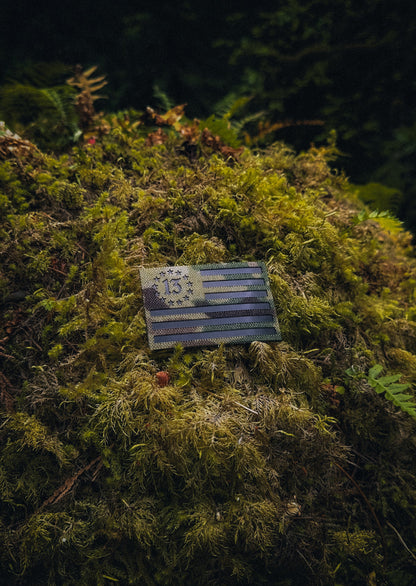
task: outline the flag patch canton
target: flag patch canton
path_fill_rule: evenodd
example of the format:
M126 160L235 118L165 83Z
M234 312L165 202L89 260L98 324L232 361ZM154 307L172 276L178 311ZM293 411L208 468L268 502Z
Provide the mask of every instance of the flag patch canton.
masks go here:
M188 266L163 267L140 269L140 273L150 349L159 349L173 347L179 343L184 346L218 345L222 343L245 343L253 341L280 341L281 337L265 265L260 262L246 262Z

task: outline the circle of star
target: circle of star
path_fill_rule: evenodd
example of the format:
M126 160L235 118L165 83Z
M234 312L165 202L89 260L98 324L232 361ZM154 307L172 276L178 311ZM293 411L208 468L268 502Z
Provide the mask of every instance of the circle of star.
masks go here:
M184 275L181 270L174 267L167 269L161 270L155 278L154 276L152 287L155 291L157 297L163 302L171 308L186 305L193 293L193 284L189 279L188 275Z

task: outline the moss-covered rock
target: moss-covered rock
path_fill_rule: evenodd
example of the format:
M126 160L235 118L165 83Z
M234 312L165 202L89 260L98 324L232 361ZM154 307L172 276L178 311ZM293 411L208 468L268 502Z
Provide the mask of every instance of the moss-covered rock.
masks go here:
M188 585L413 584L416 570L416 425L413 413L416 373L416 264L410 238L390 216L372 213L352 199L346 178L327 167L334 147L315 149L297 156L280 143L263 153L229 147L194 123L181 126L177 120L155 131L121 116L109 119L105 132L60 158L33 150L12 151L0 161L0 293L3 309L0 386L0 566L3 584L107 584ZM264 260L267 264L284 342L149 352L138 271L140 266Z

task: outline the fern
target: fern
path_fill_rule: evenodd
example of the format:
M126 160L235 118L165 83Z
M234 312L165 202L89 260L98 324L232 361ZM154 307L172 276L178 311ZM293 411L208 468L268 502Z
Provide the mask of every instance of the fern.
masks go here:
M167 111L172 109L175 105L170 96L162 89L161 89L159 85L155 84L153 87L153 96L158 100L158 104L157 105Z
M231 93L226 96L215 106L213 115L204 122L205 125L209 124L209 127L212 132L220 134L221 138L231 139L240 143L241 139L247 134L246 127L264 115L264 111L258 111L253 113L245 114L245 107L251 100L253 96L239 96L235 93ZM227 128L227 137L223 135L224 128ZM216 125L215 129L212 125L214 121Z
M39 90L45 97L50 103L52 108L56 111L57 115L61 118L62 122L66 121L68 117L68 114L66 110L66 105L63 99L55 89L51 88L43 88Z
M78 89L79 90L88 94L93 102L94 101L103 97L95 92L106 86L108 82L105 80L105 76L91 77L97 70L97 66L92 66L84 72L81 66L77 65L75 69L74 76L66 80L67 84Z
M390 375L379 377L383 369L381 365L377 364L369 370L367 379L372 388L379 394L382 394L395 405L415 419L416 419L416 404L413 399L412 395L402 392L410 389L410 384L406 383L398 383L398 382L402 376L401 374Z
M34 86L15 83L0 88L0 114L9 126L18 132L23 134L42 148L55 147L62 147L76 141L79 137L78 119L74 104L75 91L67 86L59 86L44 88L39 88Z
M22 63L16 64L10 76L6 77L5 83L13 85L18 83L38 88L53 87L62 85L65 81L71 71L71 67L58 61L46 62L34 62L25 59Z
M381 211L375 210L371 211L368 209L362 209L356 216L352 217L351 222L354 226L362 223L368 220L374 220L378 222L382 228L391 232L395 233L399 232L402 225L402 222L395 217L391 212L385 210Z
M76 88L79 92L76 97L75 102L75 107L79 120L81 126L84 131L92 128L97 117L94 106L94 102L105 97L96 93L109 83L105 80L105 76L91 77L97 71L97 66L92 66L84 72L80 65L76 65L74 76L66 80L66 83L73 88Z
M382 184L374 182L371 182L364 185L351 185L350 190L358 195L358 198L371 208L386 211L392 211L393 213L397 213L402 203L403 195L398 188L392 188Z

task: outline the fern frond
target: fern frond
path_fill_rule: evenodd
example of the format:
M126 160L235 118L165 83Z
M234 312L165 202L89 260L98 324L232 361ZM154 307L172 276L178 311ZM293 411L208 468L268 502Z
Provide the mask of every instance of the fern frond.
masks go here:
M162 90L159 85L155 84L153 87L153 96L158 100L159 104L163 110L169 111L173 108L175 104L165 91Z
M86 92L93 97L94 93L109 83L105 80L105 76L100 76L93 78L90 76L97 70L97 66L91 67L84 72L81 67L77 66L74 77L67 79L67 84L71 86L75 87L83 92ZM95 96L97 100L97 98L102 96Z
M13 68L13 73L5 79L5 84L10 85L23 84L21 85L32 86L37 88L54 87L63 84L71 71L71 67L59 61L45 62L33 62L29 60L25 61Z
M74 90L67 86L59 86L40 88L30 85L15 83L3 87L0 91L0 117L4 119L9 127L28 138L38 146L42 148L48 148L52 144L57 147L72 143L79 137L78 119L74 103Z
M391 211L395 213L399 211L403 199L403 195L399 189L386 186L382 184L374 182L370 182L364 185L351 185L351 191L357 194L358 198L372 209L375 210Z
M408 414L413 418L416 419L416 404L413 395L403 392L410 388L410 384L406 383L398 383L398 382L402 376L401 374L389 375L380 377L383 367L380 365L376 365L370 369L368 375L368 382L373 389L379 394L383 394L389 400L397 407Z
M239 96L235 92L231 92L233 93L228 94L221 100L216 104L214 108L214 112L215 116L220 118L229 119L234 116L244 108L244 106L253 98L250 96Z
M75 124L76 119L73 101L73 94L53 88L44 88L39 90L49 102L51 106L51 110L55 112L55 115L59 116L63 124L68 125Z
M98 66L93 66L83 72L81 65L76 65L74 76L65 81L70 86L76 88L79 92L75 100L75 108L78 114L80 124L83 131L91 129L97 116L94 107L94 101L107 97L97 93L101 89L108 83L105 79L105 75L92 78L91 76L96 70Z

